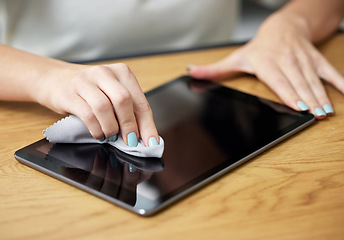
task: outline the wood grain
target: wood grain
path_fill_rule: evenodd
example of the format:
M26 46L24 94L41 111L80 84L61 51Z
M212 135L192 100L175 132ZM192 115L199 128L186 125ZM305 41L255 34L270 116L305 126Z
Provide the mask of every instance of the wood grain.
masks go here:
M14 159L13 153L20 148L42 138L42 130L62 117L34 103L0 102L0 178L0 239L184 239L317 239L344 239L344 96L331 86L325 85L336 111L336 115L321 121L264 153L242 166L155 216L148 218L141 218L109 203L22 165ZM186 73L185 67L190 64L206 64L220 59L233 51L233 46L213 49L120 60L128 65L136 75L142 87L146 91ZM242 76L223 83L240 90L278 101L276 95L260 82L249 76ZM332 64L344 74L344 35L339 34L319 47Z

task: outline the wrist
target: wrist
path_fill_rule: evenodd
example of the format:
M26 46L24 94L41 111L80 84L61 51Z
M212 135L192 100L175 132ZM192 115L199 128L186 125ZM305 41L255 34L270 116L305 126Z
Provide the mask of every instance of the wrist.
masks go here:
M282 34L282 35L287 34L297 34L298 36L302 36L308 40L312 41L312 36L310 28L310 24L308 20L304 17L295 13L291 13L280 10L269 17L264 22L259 29L257 35L263 34L265 35L267 33L271 35Z
M59 103L60 99L64 97L70 90L71 81L74 77L87 66L65 62L53 59L47 59L52 61L50 65L45 68L37 78L37 81L35 81L35 86L31 92L31 97L33 101L38 103L50 109L59 113L64 113L59 107Z
M296 1L297 0L291 1L278 11L271 16L267 21L270 25L272 21L283 30L294 32L301 37L306 37L311 43L318 43L326 39L338 29L344 15L344 1L340 0L333 0L330 5L326 0L302 0Z

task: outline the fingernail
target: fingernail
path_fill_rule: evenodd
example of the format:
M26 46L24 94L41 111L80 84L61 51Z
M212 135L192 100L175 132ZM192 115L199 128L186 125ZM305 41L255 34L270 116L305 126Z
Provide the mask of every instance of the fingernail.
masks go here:
M135 166L130 165L129 166L129 172L134 173L138 170L134 167Z
M155 137L151 137L150 139L149 137L148 145L151 146L158 146L159 145L156 138Z
M188 72L193 68L196 66L194 65L188 65L186 68L186 69Z
M107 138L103 137L99 139L97 139L101 142L105 141L105 139Z
M136 147L138 144L137 137L135 132L132 132L127 135L128 146L131 147Z
M298 101L297 104L301 111L305 111L309 110L309 107L302 101Z
M115 142L117 139L117 135L113 135L115 136L109 137L109 142Z
M315 111L315 115L319 117L322 116L326 116L326 113L320 108L316 108Z
M330 115L334 113L334 111L330 105L329 104L325 104L324 106L323 104L323 109L325 112L325 113Z

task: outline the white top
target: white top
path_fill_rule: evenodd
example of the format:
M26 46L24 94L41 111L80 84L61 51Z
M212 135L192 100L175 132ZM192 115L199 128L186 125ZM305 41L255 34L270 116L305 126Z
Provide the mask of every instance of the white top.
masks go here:
M238 10L240 2L235 0L93 0L0 0L0 41L4 44L40 55L71 61L81 61L115 57L126 55L149 53L159 51L164 51L224 43L229 41L236 25L239 12Z

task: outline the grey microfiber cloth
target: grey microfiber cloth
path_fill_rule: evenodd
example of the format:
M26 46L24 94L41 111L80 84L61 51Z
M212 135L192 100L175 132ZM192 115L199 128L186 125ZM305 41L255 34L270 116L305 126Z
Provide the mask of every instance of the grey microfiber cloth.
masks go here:
M164 150L164 143L163 138L159 137L160 143L158 146L154 146L146 147L141 139L140 139L137 147L130 147L126 145L120 133L117 139L115 142L110 142L107 140L101 141L94 139L87 128L81 120L77 116L71 115L67 117L60 120L42 132L49 142L56 143L90 143L109 144L118 149L126 153L134 156L143 157L152 157L161 158Z

